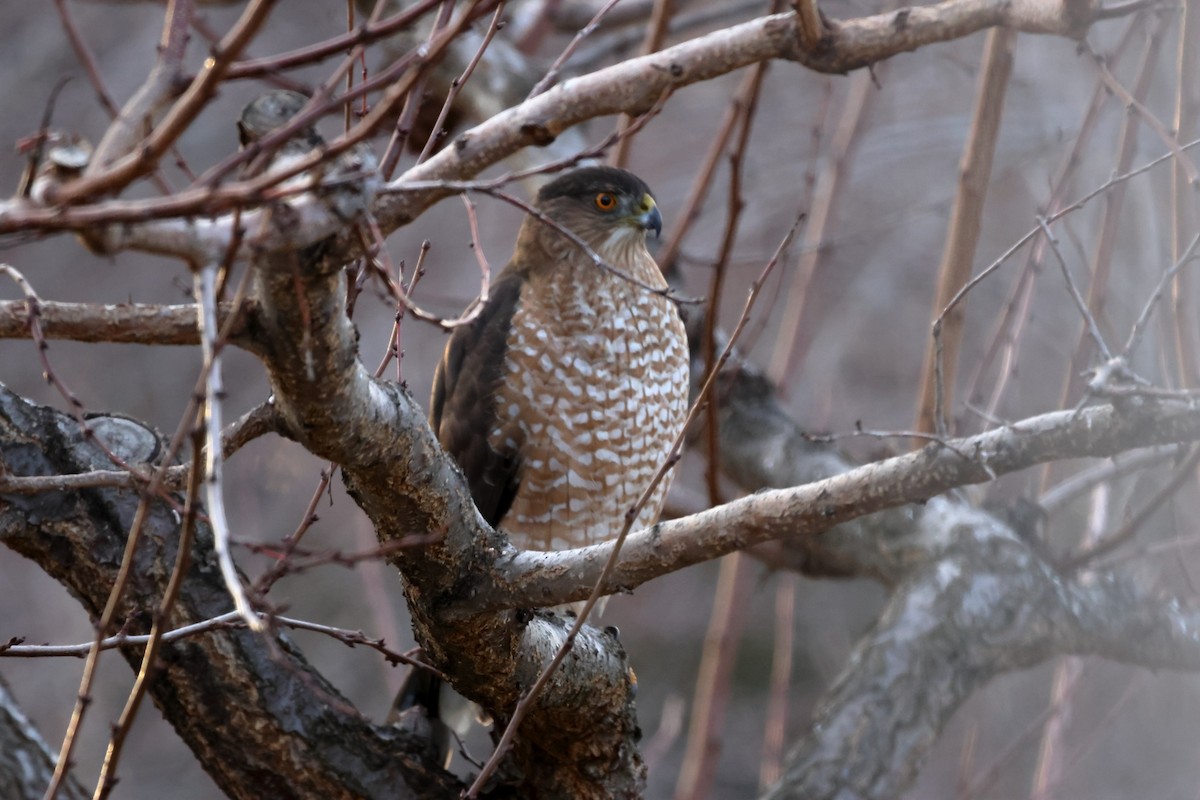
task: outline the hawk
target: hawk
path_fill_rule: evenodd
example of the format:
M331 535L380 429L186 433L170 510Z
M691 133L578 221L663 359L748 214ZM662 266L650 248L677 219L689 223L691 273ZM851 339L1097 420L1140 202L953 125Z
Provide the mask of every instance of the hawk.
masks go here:
M688 403L689 360L686 333L674 302L664 295L668 285L645 245L647 231L661 231L661 215L646 184L628 171L607 167L586 167L570 172L543 186L520 230L514 254L497 278L487 303L474 320L454 330L434 376L429 420L442 445L462 467L476 505L487 522L505 532L515 547L542 551L581 547L618 536L627 513L648 486L683 427ZM464 734L475 708L422 669L409 674L388 718L393 724L412 725L426 718L443 759L450 760L450 730ZM659 515L669 483L663 479L635 520L635 528L651 525Z
M462 467L476 505L489 524L505 532L515 547L542 551L581 547L618 536L628 510L647 488L683 426L688 402L688 348L685 330L662 273L645 245L648 230L660 234L662 219L649 187L631 172L611 167L584 167L560 176L539 190L532 213L522 223L513 257L498 275L490 298L477 318L453 332L434 377L429 420L442 445ZM660 513L669 481L663 479L637 517L634 529L652 524ZM598 264L581 242L605 263Z

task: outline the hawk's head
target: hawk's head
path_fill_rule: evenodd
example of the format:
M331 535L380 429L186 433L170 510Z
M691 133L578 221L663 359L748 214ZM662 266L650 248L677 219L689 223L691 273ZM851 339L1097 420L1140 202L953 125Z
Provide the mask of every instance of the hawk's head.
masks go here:
M576 169L545 185L538 193L536 207L551 220L579 236L602 257L607 259L632 246L644 245L646 231L653 230L657 236L661 232L662 218L649 187L638 177L627 171L612 167L599 166ZM537 236L561 238L561 234L545 224L531 220L539 229Z

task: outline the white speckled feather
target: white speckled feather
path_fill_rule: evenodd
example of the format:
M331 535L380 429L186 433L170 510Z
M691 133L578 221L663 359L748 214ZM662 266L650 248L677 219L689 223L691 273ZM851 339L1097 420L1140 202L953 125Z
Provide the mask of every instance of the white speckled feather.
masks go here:
M644 287L666 288L665 280L644 246L644 233L624 226L608 237L598 252L607 263L625 265L632 281L599 268L567 241L562 241L560 268L532 276L514 314L508 342L508 379L503 382L497 420L490 437L495 447L507 439L523 442L519 489L501 526L518 548L549 550L578 547L616 537L627 515L666 458L687 414L688 362L686 334L674 303ZM661 482L636 519L634 529L650 525L658 518L670 479Z

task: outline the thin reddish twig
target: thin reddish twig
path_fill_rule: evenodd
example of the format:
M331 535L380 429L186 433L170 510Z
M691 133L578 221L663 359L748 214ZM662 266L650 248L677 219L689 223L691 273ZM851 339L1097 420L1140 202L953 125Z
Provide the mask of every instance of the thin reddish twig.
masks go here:
M750 563L745 554L735 552L721 559L710 621L706 634L694 695L685 754L680 768L674 796L678 800L705 800L712 792L722 741L733 670L746 618L751 582L748 570Z
M425 70L418 78L406 96L404 104L398 117L391 137L380 160L380 170L385 180L391 179L402 154L413 124L425 100L425 88L430 74ZM431 30L426 38L426 47L444 29L451 19L454 3L448 0L443 2ZM439 127L436 125L430 135L431 140Z
M350 647L362 645L381 653L389 663L403 664L428 670L440 678L448 678L442 672L415 657L413 650L402 653L387 648L384 639L368 637L361 631L353 631L289 617L276 615L272 621L287 628L312 631L334 638ZM0 644L0 658L84 658L92 646L91 642L72 645L25 645L19 637ZM168 643L214 631L244 629L244 623L234 610L214 617L166 631L160 635L161 642ZM121 632L102 640L101 647L105 650L146 645L150 640L150 635L133 635Z
M1200 447L1196 447L1176 470L1169 481L1161 487L1139 508L1132 512L1126 522L1114 531L1099 537L1094 542L1066 560L1060 567L1065 573L1072 573L1085 568L1099 558L1111 552L1132 539L1151 517L1191 478L1195 476L1196 467L1200 462Z
M572 56L583 40L592 34L604 18L620 0L608 0L595 14L587 24L576 33L572 40L549 67L544 75L534 86L525 99L528 100L544 92L556 82L563 65Z
M163 641L163 636L190 564L191 549L196 526L202 473L202 449L204 436L199 418L192 432L192 458L183 519L181 523L175 562L162 598L156 611L137 676L118 721L114 724L110 740L94 791L94 800L104 800L111 792L117 781L116 771L125 742L149 684L159 670L158 657Z
M84 69L101 104L111 118L117 117L120 111L103 80L98 63L79 30L65 0L54 0L55 6L71 46Z
M674 11L675 0L655 0L650 20L645 32L645 38L639 54L645 56L661 50L666 37L669 23ZM611 155L611 163L615 166L622 167L627 166L633 136L623 136L618 142L615 152ZM617 131L623 134L632 122L632 118L627 114L622 114L618 120Z
M276 0L252 0L234 26L218 45L206 66L165 116L133 151L109 165L103 165L96 171L66 185L55 193L55 202L66 204L126 186L132 181L152 170L160 158L188 128L214 94L233 58L245 47L264 22ZM177 0L171 0L169 15L175 8Z
M847 186L846 177L858 138L860 127L873 94L874 84L879 72L888 68L886 63L876 68L875 75L867 71L857 72L849 78L849 88L819 176L808 186L810 217L799 251L798 262L792 270L783 312L779 317L780 330L766 371L776 386L784 389L797 383L787 379L804 359L806 348L800 341L801 326L810 315L806 310L818 301L808 290L822 262L828 243L834 236L834 213ZM817 159L819 136L828 105L827 92L814 125L810 164ZM832 85L828 78L825 84L828 90Z
M796 591L798 580L796 574L790 571L781 571L777 576L774 617L773 653L769 686L770 699L766 707L764 724L763 747L760 765L759 786L763 790L775 783L781 776L784 750L787 742L786 733L792 669Z
M914 430L946 435L947 408L951 401L958 371L958 358L965 325L965 310L960 306L949 312L939 311L969 283L982 223L983 210L1000 129L1004 99L1012 69L1016 32L1005 28L993 28L988 34L977 88L971 128L961 158L958 187L944 246L933 308L936 318L924 355Z
M432 8L445 0L421 0L386 18L376 22L369 21L363 25L346 33L306 47L273 56L235 62L227 69L226 78L230 80L262 77L303 66L345 52L348 48L361 47L408 27ZM376 8L387 5L379 2Z
M443 131L443 126L457 96L470 78L496 34L504 24L501 16L505 8L504 1L498 3L490 23L479 46L461 74L453 81L428 138L416 161L417 165L426 160L431 154ZM390 171L384 173L390 178Z

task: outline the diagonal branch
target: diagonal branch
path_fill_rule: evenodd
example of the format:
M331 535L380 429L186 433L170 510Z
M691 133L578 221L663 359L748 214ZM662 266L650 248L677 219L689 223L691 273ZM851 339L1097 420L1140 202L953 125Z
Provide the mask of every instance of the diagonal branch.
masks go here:
M780 539L809 553L814 559L893 584L905 577L917 544L896 535L921 531L927 513L905 508L860 526L833 527L866 515L928 500L957 487L994 480L996 476L1050 461L1088 457L1104 457L1135 448L1200 439L1200 410L1187 401L1165 401L1127 410L1112 406L1050 413L972 437L931 444L919 451L856 468L828 478L793 488L764 491L687 517L664 522L629 537L607 587L609 591L629 590L653 578L742 549ZM550 553L520 552L474 584L467 607L518 607L545 602L566 602L585 598L598 577L612 544L598 544L590 547ZM921 558L939 558L947 543L927 539ZM891 538L878 538L884 529Z
M377 727L357 713L281 634L265 637L240 629L163 643L159 669L147 693L225 793L234 798L384 797L455 796L460 789L441 769L424 741L391 728ZM22 496L0 495L0 542L32 560L71 591L94 619L105 605L139 494L112 488ZM108 465L108 459L96 444L84 438L66 414L29 404L0 387L0 459L25 474L70 474ZM131 574L119 613L129 634L147 633L150 620L142 611L156 608L176 556L180 519L166 502L152 502L137 558L142 567ZM231 606L212 553L212 534L206 525L198 525L189 568L167 624L174 629L208 620L230 611ZM122 653L136 669L141 656L137 648L123 648ZM144 436L157 441L156 433L143 428ZM145 450L150 453L164 445L159 442Z
M409 181L463 180L527 146L544 146L573 126L598 116L645 113L665 93L769 59L793 60L814 71L841 74L932 43L953 40L1000 24L1024 32L1080 37L1092 22L1087 4L1053 0L1013 3L1008 0L946 0L940 3L842 21L828 21L817 48L801 47L800 27L794 12L765 16L585 75L520 103L459 136L452 146L412 169L391 185L400 190ZM111 232L106 249L135 248L188 256L202 261L205 254L224 252L227 241L212 243L209 250L197 257L197 246L186 246L178 240L189 229L197 238L214 235L200 219L181 230L177 220L146 224L147 218L225 212L232 203L261 202L261 187L249 179L208 191L194 190L166 200L111 200L67 208L38 208L21 199L0 204L0 233L80 229L103 222L143 223ZM385 234L410 221L449 192L424 188L414 192L398 191L381 199L375 211ZM62 188L74 198L96 191L126 172L136 172L146 164L144 157L132 154L112 169ZM341 221L334 215L318 216L305 224L313 242L341 229ZM262 249L274 249L295 240L277 231L257 242ZM217 223L226 239L231 235L232 224L228 218ZM156 131L171 132L175 127L168 118ZM185 97L177 107L191 108Z
M1144 597L1127 585L1108 577L1089 586L1066 581L991 516L977 510L968 514L948 514L931 521L931 532L956 542L947 557L916 570L897 587L876 626L852 653L848 667L816 709L809 734L792 750L782 779L763 796L768 800L787 798L894 798L908 787L946 721L969 696L1001 673L1031 667L1056 654L1100 655L1129 663L1176 669L1200 670L1200 640L1194 635L1200 612L1171 600Z

